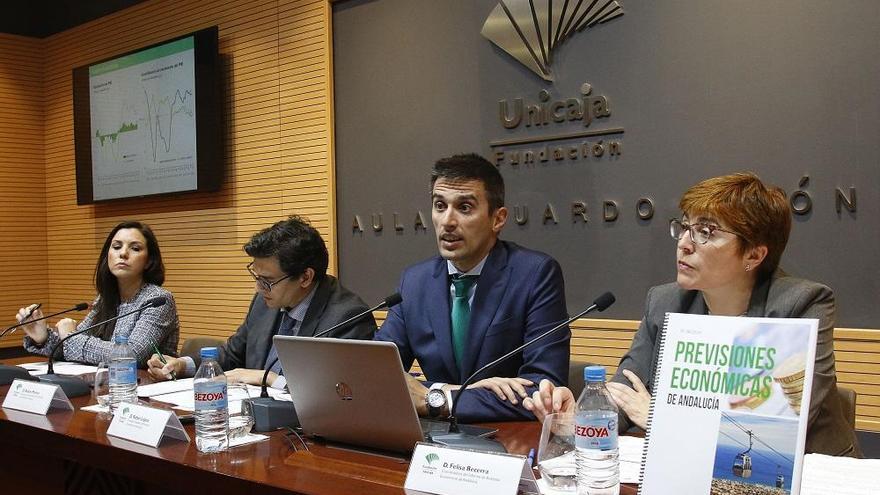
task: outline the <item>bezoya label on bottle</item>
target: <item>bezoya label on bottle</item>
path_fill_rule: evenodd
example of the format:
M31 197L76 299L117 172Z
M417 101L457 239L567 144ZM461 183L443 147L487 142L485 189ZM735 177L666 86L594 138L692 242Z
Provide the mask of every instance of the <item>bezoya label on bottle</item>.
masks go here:
M618 448L617 417L616 412L611 414L593 415L579 415L576 417L575 436L576 447L583 449L612 450Z
M207 410L224 409L228 407L227 384L225 380L221 381L216 381L207 380L194 383L195 411Z
M137 377L136 364L133 360L127 362L111 363L109 371L109 380L110 384L133 383L137 383Z

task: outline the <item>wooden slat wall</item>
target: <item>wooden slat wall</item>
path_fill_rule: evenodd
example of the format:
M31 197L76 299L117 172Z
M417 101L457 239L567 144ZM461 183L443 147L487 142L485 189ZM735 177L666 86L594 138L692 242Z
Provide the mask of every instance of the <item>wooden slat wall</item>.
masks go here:
M36 302L48 303L49 296L47 274L46 222L44 158L44 115L43 90L44 40L0 34L0 289L0 322L11 324L19 307ZM0 341L1 347L20 346L22 333L18 332Z
M122 218L135 218L150 223L159 238L167 271L166 286L174 293L181 317L181 340L195 336L227 336L239 325L253 294L253 283L244 268L248 260L240 247L256 231L294 212L309 217L330 243L331 271L335 271L334 199L332 149L330 7L326 0L153 0L135 6L48 38L45 43L45 209L39 229L47 233L42 241L44 256L48 245L48 296L53 308L94 297L92 278L98 252L107 232ZM124 201L85 207L76 206L75 187L71 73L72 68L213 25L218 25L227 91L226 108L230 121L225 148L228 161L227 181L220 193Z
M880 432L880 330L874 329L863 329L835 328L835 354L838 382L844 386L855 390L857 394L857 428L867 430Z
M835 356L838 384L857 391L856 423L856 429L880 432L880 330L837 328L834 335ZM605 365L611 375L616 372L619 361L628 349L640 322L632 320L579 319L572 326L571 357L579 361ZM378 325L384 322L387 312L374 312Z

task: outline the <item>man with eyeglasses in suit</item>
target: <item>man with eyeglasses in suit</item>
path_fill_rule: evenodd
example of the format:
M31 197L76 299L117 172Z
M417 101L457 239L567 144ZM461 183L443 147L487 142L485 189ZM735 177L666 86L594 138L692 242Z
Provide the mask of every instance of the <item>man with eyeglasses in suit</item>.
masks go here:
M255 234L243 248L252 259L246 268L255 281L255 293L243 323L219 350L218 361L230 381L240 381L259 386L265 370L270 369L267 383L274 388L285 388L286 382L272 340L273 335L311 336L368 309L367 305L356 295L342 286L335 277L326 273L329 258L326 246L318 231L299 216L293 216ZM159 380L169 380L172 370L178 377L194 375L199 363L199 356L183 356L179 358L168 358L164 365L158 355L153 355L147 364L150 375ZM357 323L340 329L326 336L340 338L371 339L376 331L376 324L371 314Z

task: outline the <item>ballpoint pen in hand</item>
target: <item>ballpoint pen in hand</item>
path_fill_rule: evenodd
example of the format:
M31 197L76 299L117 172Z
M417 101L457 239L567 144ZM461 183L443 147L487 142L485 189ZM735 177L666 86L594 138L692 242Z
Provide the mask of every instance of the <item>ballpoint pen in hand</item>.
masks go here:
M24 317L20 321L20 323L24 323L27 320L32 317L35 311L39 309L42 305L42 303L37 303L33 308L28 311ZM18 328L13 328L10 334L14 334L17 329Z
M155 342L152 342L152 345L155 352L158 356L160 360L163 364L167 364L167 361L159 349ZM173 380L176 380L177 378L175 373L172 368L171 372L170 370L170 375Z

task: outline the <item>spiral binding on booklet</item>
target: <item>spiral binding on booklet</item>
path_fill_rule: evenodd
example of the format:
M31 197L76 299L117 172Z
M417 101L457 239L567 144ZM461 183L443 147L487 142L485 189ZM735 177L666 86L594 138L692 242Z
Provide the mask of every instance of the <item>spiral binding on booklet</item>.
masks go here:
M656 401L657 401L657 394L653 393L651 398L647 420L646 429L639 476L640 482L638 491L638 495L643 495L643 485L647 456ZM662 356L665 347L666 335L670 313L666 312L660 337L659 349L658 356ZM660 384L661 368L661 362L658 361L656 370L653 378L652 391L657 391Z

